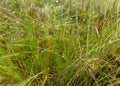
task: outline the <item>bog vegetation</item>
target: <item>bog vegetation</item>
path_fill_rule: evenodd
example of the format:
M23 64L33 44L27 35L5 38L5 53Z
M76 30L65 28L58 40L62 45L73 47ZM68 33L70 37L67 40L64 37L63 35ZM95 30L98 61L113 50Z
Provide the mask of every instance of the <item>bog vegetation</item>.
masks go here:
M0 0L0 86L119 86L120 84L120 4L119 0Z

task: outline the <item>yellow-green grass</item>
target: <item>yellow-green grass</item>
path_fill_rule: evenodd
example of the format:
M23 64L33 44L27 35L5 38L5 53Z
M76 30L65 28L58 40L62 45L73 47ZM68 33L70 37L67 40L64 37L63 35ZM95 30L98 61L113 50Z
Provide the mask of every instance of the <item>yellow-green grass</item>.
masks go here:
M1 0L0 7L0 85L3 86L108 86L119 86L120 84L120 29L120 23L119 0L117 0L109 4L101 2L100 3L90 0L90 2L86 0L57 0L59 1L51 0Z

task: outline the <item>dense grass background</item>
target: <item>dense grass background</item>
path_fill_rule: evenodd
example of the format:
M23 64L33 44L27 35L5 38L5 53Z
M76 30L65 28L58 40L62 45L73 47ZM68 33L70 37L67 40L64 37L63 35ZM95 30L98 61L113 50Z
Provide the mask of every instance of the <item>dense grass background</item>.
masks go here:
M1 0L0 3L0 86L108 86L120 86L120 5L119 0L100 0L100 2L95 0L36 0Z

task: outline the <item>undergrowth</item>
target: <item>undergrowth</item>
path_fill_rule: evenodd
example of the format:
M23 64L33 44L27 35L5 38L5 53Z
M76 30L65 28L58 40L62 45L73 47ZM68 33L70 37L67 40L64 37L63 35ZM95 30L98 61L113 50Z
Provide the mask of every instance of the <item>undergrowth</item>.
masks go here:
M0 3L0 86L119 86L120 84L120 23L120 5L119 0L112 1L108 3L107 0L102 2L92 0L36 0L1 0Z

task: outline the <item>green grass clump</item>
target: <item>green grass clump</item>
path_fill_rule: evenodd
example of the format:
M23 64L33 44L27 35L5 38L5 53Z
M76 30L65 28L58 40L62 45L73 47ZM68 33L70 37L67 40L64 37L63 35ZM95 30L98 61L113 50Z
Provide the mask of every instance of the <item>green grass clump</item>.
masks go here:
M120 9L119 0L115 0L110 2L99 2L99 3L94 0L64 0L19 0L1 0L0 3L0 86L60 86L114 86L112 85L119 86L120 84L120 40Z

